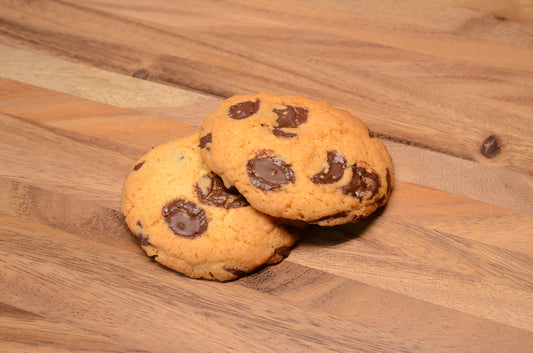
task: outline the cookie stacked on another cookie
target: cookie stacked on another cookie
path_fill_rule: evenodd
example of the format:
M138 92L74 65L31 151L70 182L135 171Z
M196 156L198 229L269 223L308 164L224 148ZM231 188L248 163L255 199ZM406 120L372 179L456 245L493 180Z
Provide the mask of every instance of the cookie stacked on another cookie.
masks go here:
M288 253L299 237L279 225L273 217L258 212L235 190L226 188L220 178L208 169L200 155L199 136L196 134L156 147L136 162L124 182L122 197L122 211L128 226L146 253L160 263L190 277L225 281L235 279L265 264L274 264L280 262Z
M242 95L229 98L203 122L201 132L157 147L137 161L123 183L122 210L128 226L146 253L162 264L190 277L225 281L235 279L264 265L277 263L287 256L299 237L281 224L313 223L323 226L331 226L360 220L388 202L394 182L394 171L391 158L382 142L371 135L365 125L345 111L335 108L328 103L295 96L279 96L264 92L256 96Z
M390 196L394 180L394 171L391 157L382 142L371 135L364 124L344 110L338 109L327 103L296 96L279 96L264 92L255 96L240 95L229 98L202 123L201 140L202 156L210 169L221 176L227 186L235 186L254 208L271 216L328 226L357 221L367 216L386 203Z

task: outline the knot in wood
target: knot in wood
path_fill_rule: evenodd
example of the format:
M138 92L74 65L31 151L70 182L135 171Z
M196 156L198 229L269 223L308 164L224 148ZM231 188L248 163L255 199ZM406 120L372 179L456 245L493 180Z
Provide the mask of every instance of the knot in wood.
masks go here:
M145 80L146 79L149 77L149 74L147 70L142 68L135 70L132 74L133 77Z
M494 136L491 135L484 141L482 145L480 150L481 154L487 158L492 158L496 156L500 151L501 149L499 140Z

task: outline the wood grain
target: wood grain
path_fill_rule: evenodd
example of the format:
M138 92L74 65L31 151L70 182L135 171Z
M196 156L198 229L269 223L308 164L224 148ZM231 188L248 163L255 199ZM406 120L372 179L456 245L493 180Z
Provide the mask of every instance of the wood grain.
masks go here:
M284 1L145 1L0 0L0 273L0 351L11 352L447 352L530 352L533 345L533 242L533 32L530 1L410 0L400 3L386 0ZM311 226L287 259L230 283L191 280L148 259L126 226L120 211L121 183L135 160L155 145L196 132L203 119L229 94L263 90L298 94L328 100L362 118L384 140L394 159L397 181L388 205L360 223L327 228Z
M12 102L27 93L33 103L19 110L25 117L12 115L15 104L0 104L12 113L2 115L0 194L1 280L7 290L0 292L0 301L8 313L2 315L6 349L25 351L35 344L51 351L70 351L100 345L109 351L192 351L246 350L251 352L280 351L378 351L444 352L464 349L481 352L526 351L533 343L532 299L533 275L530 231L533 227L531 215L398 180L390 205L362 223L328 229L313 227L285 262L229 284L190 280L166 269L146 257L124 225L119 211L121 180L138 155L150 147L133 137L115 142L113 128L105 139L106 126L94 137L100 114L128 118L138 114L58 93L6 80L1 96ZM77 131L60 128L61 121L85 121ZM190 133L186 126L175 123L174 137ZM51 342L58 329L66 329L67 335ZM57 104L68 107L68 116L61 117ZM164 119L154 119L152 124L166 124ZM22 334L34 343L23 342Z
M270 3L269 7L253 2L161 2L157 5L141 1L135 3L98 1L79 4L70 1L35 2L26 7L24 1L5 2L0 25L0 35L5 44L28 46L118 72L221 96L266 90L282 93L295 93L329 101L350 111L361 118L379 135L390 140L418 146L489 165L500 166L531 175L533 171L531 154L533 130L531 103L533 59L531 26L527 23L501 19L461 8L435 4L423 6L413 14L418 20L403 20L402 13L390 7L381 18L380 3L361 2L364 7L341 1L333 3L303 3L294 0ZM445 29L431 20L444 11L456 20ZM482 153L482 146L492 141L492 153ZM486 26L497 29L493 32L484 30ZM411 0L413 6L423 2ZM425 15L439 9L434 16Z
M147 148L173 138L173 131L185 128L191 131L190 127L184 127L181 123L198 127L206 116L220 103L222 99L191 93L182 94L184 90L159 85L146 81L92 69L92 80L86 77L86 67L26 51L4 46L0 47L6 55L5 66L0 67L0 74L6 77L19 77L32 86L22 84L17 81L0 79L0 104L6 113L45 122L49 125L98 137L113 136L114 140ZM443 190L459 195L533 214L533 177L493 166L488 166L439 153L390 141L385 142L394 160L396 173L399 179L420 185ZM79 112L69 107L70 116L66 117L61 109L47 109L49 102L76 101L73 96L66 98L56 91L60 91L91 99L91 101L78 100L79 107L92 107ZM97 104L92 101L109 102L125 108L130 107L140 112L154 112L166 120L144 115L136 115L131 112ZM163 100L155 100L150 109L146 110L143 103L158 95ZM20 90L28 91L25 95L14 100L9 100ZM34 60L46 64L46 69L33 66ZM111 88L100 83L106 79L114 82ZM85 86L85 91L81 94L77 86ZM118 117L114 117L110 110L117 112ZM128 95L121 95L121 91L127 91ZM46 87L54 90L46 90L39 87ZM136 124L136 129L131 129L132 124ZM89 110L93 115L87 116Z
M437 0L439 2L456 7L475 10L490 13L496 16L501 20L512 19L529 22L533 22L533 3L528 0L508 0L503 3L496 0Z
M59 92L121 108L174 121L193 126L199 126L205 116L216 109L220 103L221 98L203 94L199 94L172 86L155 83L151 81L130 76L126 76L79 63L68 61L39 52L6 46L0 44L0 77L10 79Z

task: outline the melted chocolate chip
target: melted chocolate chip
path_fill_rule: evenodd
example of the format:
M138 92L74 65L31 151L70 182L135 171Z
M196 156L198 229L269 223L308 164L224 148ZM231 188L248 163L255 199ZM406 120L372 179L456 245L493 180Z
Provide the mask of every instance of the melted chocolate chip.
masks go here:
M278 128L274 128L272 131L272 132L275 136L279 137L290 138L295 137L298 135L295 133L287 132L283 130Z
M351 221L354 223L358 222L366 218L366 215L364 214L360 214L362 215L358 215L354 216L353 220Z
M256 100L255 102L249 101L243 102L233 105L229 109L229 117L236 120L239 120L247 118L255 114L259 110L260 101Z
M152 244L148 241L148 237L141 232L140 232L136 234L136 235L138 242L141 246L152 246Z
M278 115L278 119L276 120L277 126L273 130L273 134L279 137L294 137L298 134L286 132L281 129L286 128L295 128L304 123L307 122L308 114L308 110L304 108L300 107L296 107L288 105L283 109L275 109L272 111Z
M198 147L202 148L206 148L209 152L210 149L211 148L206 146L211 143L212 143L212 133L208 133L200 138Z
M206 214L204 210L192 202L179 199L172 201L163 207L162 214L168 226L176 235L188 238L196 238L205 232L208 226L208 222Z
M145 161L141 161L143 162L140 162L133 167L133 171L137 171L138 170L144 165Z
M287 184L295 182L295 176L291 166L282 160L274 157L260 157L262 153L261 153L253 159L249 160L247 164L247 171L251 184L255 187L265 191L276 190Z
M325 216L315 220L311 221L310 222L314 223L323 221L336 219L339 218L345 218L350 213L346 212L339 212L334 214Z
M334 183L338 181L343 177L346 166L346 159L335 151L327 151L327 158L328 168L323 170L319 173L315 174L311 179L313 183L318 184L330 184Z
M235 268L225 267L223 269L228 272L238 277L241 277L247 274L246 272Z
M304 108L291 106L290 105L283 109L274 109L273 111L278 115L278 119L276 121L278 125L277 128L294 128L306 122L307 122L308 110Z
M275 253L279 255L284 258L288 257L291 251L291 248L286 246L282 246L275 249Z
M199 200L202 203L214 206L228 209L244 207L249 205L246 199L234 188L227 189L219 176L212 174L205 175L195 186L196 193Z
M351 167L352 171L352 177L349 183L341 188L342 192L347 195L357 198L362 201L366 194L371 193L370 198L374 197L378 191L381 184L381 179L379 175L373 172L369 172L365 169L361 167L357 167L355 164Z

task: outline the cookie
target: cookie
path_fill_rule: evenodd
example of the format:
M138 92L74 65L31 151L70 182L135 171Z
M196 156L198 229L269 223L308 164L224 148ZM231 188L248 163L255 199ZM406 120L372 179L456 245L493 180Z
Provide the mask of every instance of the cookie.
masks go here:
M122 196L122 210L127 224L148 256L152 257L158 262L190 277L226 281L235 279L258 268L264 264L270 265L280 262L288 253L299 237L278 224L272 217L258 212L235 190L226 188L221 180L207 168L201 157L199 136L196 134L157 146L136 162L124 182Z
M253 207L272 216L292 220L298 220L328 226L357 221L369 215L379 207L386 204L390 196L394 181L394 170L391 158L385 146L379 139L372 135L364 124L344 110L338 109L327 103L296 96L279 96L264 92L257 95L238 95L225 100L216 111L206 118L202 125L201 136L202 155L207 165L224 180L226 186L234 185Z

